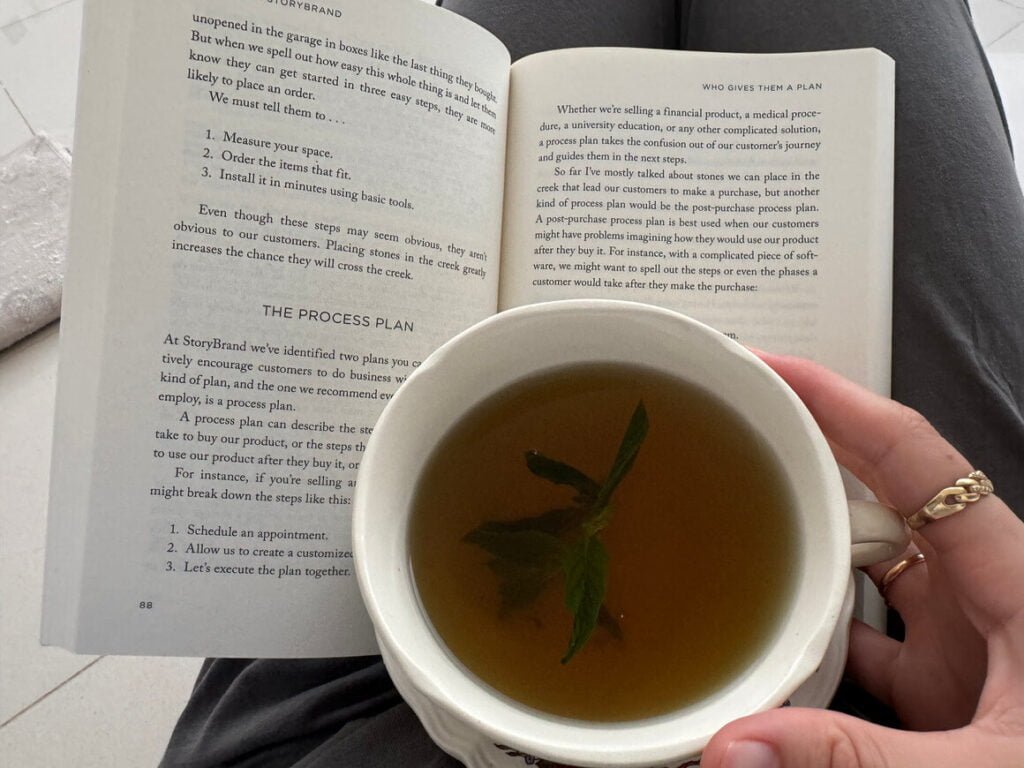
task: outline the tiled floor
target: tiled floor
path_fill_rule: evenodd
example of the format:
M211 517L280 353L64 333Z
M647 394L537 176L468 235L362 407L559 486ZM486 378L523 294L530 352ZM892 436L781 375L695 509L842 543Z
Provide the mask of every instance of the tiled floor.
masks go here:
M44 468L49 451L56 358L56 328L49 327L0 355L0 664L0 764L14 768L154 766L197 671L199 660L120 657L86 657L38 646L47 485ZM72 146L82 0L0 0L0 157L21 144L34 133L45 133L59 145ZM1004 99L1016 132L1021 164L1024 157L1024 0L973 0L979 35L1004 86Z

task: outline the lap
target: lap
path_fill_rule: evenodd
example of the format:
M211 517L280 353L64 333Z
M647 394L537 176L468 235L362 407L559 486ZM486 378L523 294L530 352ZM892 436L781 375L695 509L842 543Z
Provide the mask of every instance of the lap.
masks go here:
M1024 291L1024 206L1014 174L999 103L962 0L912 5L859 2L810 4L797 0L695 0L681 6L667 0L510 2L451 0L444 5L479 22L506 42L514 58L541 50L571 46L616 45L752 52L875 46L896 60L897 96L894 282L893 395L927 415L962 452L994 478L1001 495L1018 511L1024 510L1024 479L1017 466L1024 453L1024 421L1015 388L1024 385L1024 325L1017 320ZM208 660L191 699L170 741L163 766L386 766L411 765L446 768L459 765L433 745L392 686L378 657L342 660Z

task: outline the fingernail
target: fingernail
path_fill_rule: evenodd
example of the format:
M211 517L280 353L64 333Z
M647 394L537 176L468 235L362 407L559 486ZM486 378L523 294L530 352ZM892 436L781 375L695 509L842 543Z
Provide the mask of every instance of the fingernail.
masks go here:
M781 768L781 762L774 748L765 743L757 741L734 741L727 748L724 761L723 768Z

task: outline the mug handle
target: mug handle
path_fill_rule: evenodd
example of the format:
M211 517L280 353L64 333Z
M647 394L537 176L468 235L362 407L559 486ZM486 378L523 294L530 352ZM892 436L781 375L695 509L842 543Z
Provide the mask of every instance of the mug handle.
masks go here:
M904 518L895 510L874 501L848 500L851 529L851 564L855 567L865 566L889 559L903 552L910 543L911 534Z

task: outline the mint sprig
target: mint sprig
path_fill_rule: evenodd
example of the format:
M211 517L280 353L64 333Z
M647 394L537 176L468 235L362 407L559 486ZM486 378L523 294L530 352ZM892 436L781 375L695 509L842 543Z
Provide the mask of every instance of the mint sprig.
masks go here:
M610 524L613 512L610 498L632 467L649 427L646 410L641 400L635 408L605 481L600 485L578 469L532 450L525 453L527 469L536 476L557 485L567 485L575 489L574 506L554 508L540 514L511 521L488 521L469 532L463 539L486 550L493 557L487 564L498 576L502 611L522 608L537 598L561 570L564 578L566 606L574 617L569 644L561 662L566 663L583 647L599 624L607 628L614 637L621 638L621 630L613 615L604 604L608 578L608 552L597 535Z
M567 550L563 565L565 574L565 602L574 617L569 646L561 660L564 665L585 645L597 624L607 585L608 571L608 552L596 535L585 535L578 539Z

